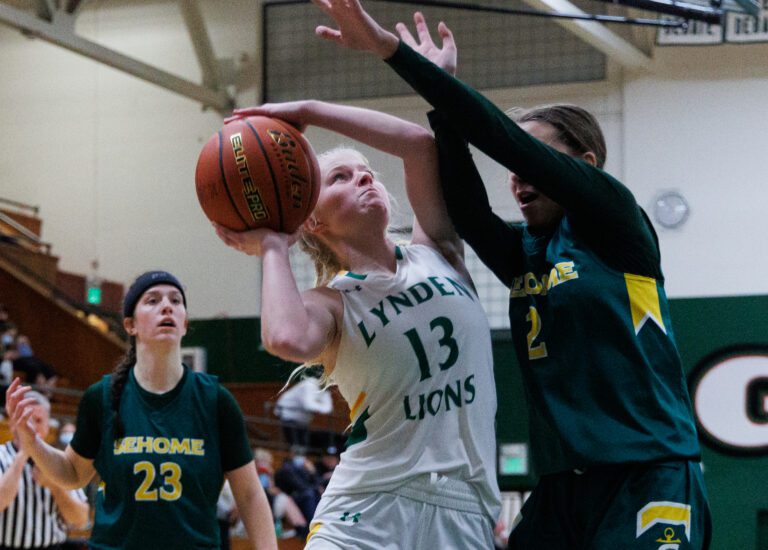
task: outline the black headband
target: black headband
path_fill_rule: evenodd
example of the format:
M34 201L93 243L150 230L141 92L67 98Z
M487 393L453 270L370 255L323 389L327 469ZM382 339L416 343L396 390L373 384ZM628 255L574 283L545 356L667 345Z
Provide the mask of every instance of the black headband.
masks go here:
M182 286L178 279L170 273L165 271L150 271L139 276L129 288L124 299L123 310L123 317L132 317L137 303L142 295L150 288L159 285L166 284L176 287L180 292L186 308L186 297Z

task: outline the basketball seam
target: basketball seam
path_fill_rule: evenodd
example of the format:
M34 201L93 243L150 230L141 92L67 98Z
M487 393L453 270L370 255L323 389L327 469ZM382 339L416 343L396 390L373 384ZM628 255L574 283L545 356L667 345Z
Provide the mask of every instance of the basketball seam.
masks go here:
M261 137L256 130L247 119L244 121L254 135L262 152L262 154L270 173L274 189L277 209L279 216L279 231L282 232L284 228L284 213L282 209L282 203L280 195L280 189L266 149L263 144Z
M304 157L307 161L310 175L310 183L309 196L303 217L305 219L311 214L312 202L312 196L314 193L314 185L317 185L314 181L316 174L314 172L314 165L311 159L315 152L309 152L305 147L301 140L294 138L304 154Z
M238 207L230 191L224 167L223 156L223 135L222 131L218 131L219 139L219 154L218 156L220 172L224 184L223 186L232 205L233 209L243 223L247 230L250 226L250 225L240 212Z

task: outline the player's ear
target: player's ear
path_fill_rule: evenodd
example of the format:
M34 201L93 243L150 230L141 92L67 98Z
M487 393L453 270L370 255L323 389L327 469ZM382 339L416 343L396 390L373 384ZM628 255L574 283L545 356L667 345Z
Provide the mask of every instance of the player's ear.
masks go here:
M590 151L585 152L582 156L581 154L581 159L593 166L597 166L597 158L594 152Z
M135 328L134 317L127 317L123 319L123 326L127 334L134 337L136 332Z
M303 225L306 232L313 235L318 234L322 232L325 226L325 224L317 219L314 215L310 215L310 217L305 221Z

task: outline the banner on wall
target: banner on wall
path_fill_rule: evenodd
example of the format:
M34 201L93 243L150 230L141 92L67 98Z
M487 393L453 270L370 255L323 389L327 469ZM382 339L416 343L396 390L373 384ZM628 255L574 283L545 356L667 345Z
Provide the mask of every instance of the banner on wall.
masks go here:
M690 385L694 411L700 434L710 446L726 454L760 456L768 456L768 344L756 344L731 347L719 350L702 360L692 372Z
M743 44L750 43L768 42L768 0L762 0L762 10L757 17L735 12L726 12L725 25L714 25L698 21L688 20L688 28L662 28L657 32L656 43L660 46L691 45L713 45L727 43Z

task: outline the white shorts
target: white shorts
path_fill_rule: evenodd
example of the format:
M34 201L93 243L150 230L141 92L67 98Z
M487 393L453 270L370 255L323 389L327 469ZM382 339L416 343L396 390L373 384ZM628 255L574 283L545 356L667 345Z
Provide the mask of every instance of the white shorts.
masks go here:
M458 550L493 549L493 521L484 513L478 496L468 483L435 474L427 474L416 477L402 486L387 492L363 493L347 495L323 496L310 525L310 533L305 550Z

